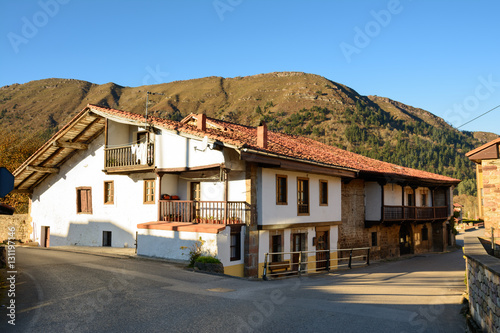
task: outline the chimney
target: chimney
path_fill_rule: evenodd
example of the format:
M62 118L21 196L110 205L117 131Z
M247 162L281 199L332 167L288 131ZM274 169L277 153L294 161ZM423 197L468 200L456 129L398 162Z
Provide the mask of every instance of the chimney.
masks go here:
M267 149L268 145L267 134L267 126L265 122L262 122L257 128L257 146L261 147L262 148Z
M198 114L197 117L197 129L203 131L207 130L206 129L206 115L204 114Z

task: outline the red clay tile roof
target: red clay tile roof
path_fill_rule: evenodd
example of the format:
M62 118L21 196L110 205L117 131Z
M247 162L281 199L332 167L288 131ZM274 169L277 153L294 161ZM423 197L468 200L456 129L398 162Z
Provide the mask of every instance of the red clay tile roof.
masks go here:
M208 136L209 139L216 140L241 148L251 149L257 152L270 153L286 157L296 158L308 162L317 162L335 167L341 167L354 169L363 173L385 176L398 177L416 179L454 184L458 184L460 180L433 173L400 166L366 157L304 137L268 131L268 146L265 150L257 145L257 128L227 122L207 117L207 124L214 124L217 128L207 127L206 131L198 130L194 125L189 125L187 121L179 122L157 118L152 116L147 119L153 125L190 134L201 137ZM128 112L105 108L89 104L88 107L126 118L145 121L144 116Z

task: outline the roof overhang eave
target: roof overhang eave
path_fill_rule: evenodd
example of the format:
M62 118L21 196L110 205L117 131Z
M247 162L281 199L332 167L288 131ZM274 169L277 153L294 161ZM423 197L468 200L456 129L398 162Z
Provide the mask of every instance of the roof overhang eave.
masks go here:
M429 187L444 186L454 186L458 185L462 181L457 179L453 180L444 180L417 177L401 175L392 173L384 173L372 172L360 171L360 177L366 180L373 180L373 181L389 183L408 184L410 187L412 184L417 185Z
M288 156L257 150L249 148L244 147L240 149L240 156L242 155L242 159L247 160L251 160L251 155L262 156L280 160L288 161L306 164L319 167L332 169L333 170L337 170L345 172L343 177L352 178L356 178L360 170L357 169L341 166L314 161L296 158ZM241 154L242 153L246 153L247 154Z

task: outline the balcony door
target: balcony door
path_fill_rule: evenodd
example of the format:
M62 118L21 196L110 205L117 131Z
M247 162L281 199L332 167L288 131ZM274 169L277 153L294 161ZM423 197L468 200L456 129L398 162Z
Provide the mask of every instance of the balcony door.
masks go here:
M192 218L199 222L200 217L201 219L200 212L201 190L201 186L200 182L191 182L190 185L190 200L192 200L193 201L191 210Z

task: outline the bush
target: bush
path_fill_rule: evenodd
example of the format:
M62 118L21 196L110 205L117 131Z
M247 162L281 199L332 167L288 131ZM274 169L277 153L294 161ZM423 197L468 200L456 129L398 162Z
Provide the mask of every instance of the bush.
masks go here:
M189 247L185 246L181 246L180 249L185 250L189 250L189 267L193 267L196 260L201 256L202 252L202 247L205 242L200 236L199 240L194 242L192 246ZM185 255L185 252L181 254Z
M199 256L195 261L195 262L206 263L217 263L217 264L221 263L219 259L214 257L208 256Z

